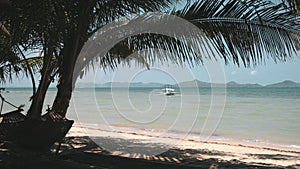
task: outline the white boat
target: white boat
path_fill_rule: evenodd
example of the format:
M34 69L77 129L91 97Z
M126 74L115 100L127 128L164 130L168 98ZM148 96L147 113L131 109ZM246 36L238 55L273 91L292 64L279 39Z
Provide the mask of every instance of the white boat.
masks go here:
M171 95L175 95L175 89L168 87L165 88L161 90L163 90L163 94L169 96Z

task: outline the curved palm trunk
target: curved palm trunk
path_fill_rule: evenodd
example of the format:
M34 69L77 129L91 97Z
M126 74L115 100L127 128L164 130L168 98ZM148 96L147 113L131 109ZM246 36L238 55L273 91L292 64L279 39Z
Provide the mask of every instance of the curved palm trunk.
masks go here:
M78 27L74 28L65 42L65 46L63 56L64 56L61 65L59 69L60 73L59 80L57 87L58 90L54 101L52 106L52 110L56 113L60 114L63 117L65 117L67 112L74 87L75 83L74 82L73 75L76 62L79 54L84 44L87 39L83 38L87 31L89 27L89 16L88 12L91 12L89 6L89 1L80 1L80 8L81 6L78 22Z
M45 98L47 91L52 80L51 74L53 70L52 63L52 56L54 49L51 49L46 53L47 50L45 50L44 62L42 72L42 77L37 91L35 95L33 95L32 102L27 114L27 118L17 129L14 134L14 141L21 146L30 150L37 151L41 151L48 150L52 144L60 138L61 125L55 125L50 121L42 121L41 116Z
M76 61L79 53L81 44L80 41L80 37L78 34L69 39L67 45L66 43L64 55L62 62L63 67L60 67L60 72L59 79L57 87L57 93L54 101L52 106L52 110L56 113L57 113L64 117L66 116L67 109L68 109L73 89L73 74Z
M51 49L46 55L45 53L44 61L44 65L42 71L42 76L37 92L33 95L32 100L32 102L27 114L27 118L30 119L35 119L39 120L41 116L45 98L47 91L51 82L52 81L51 76L52 69L50 65L51 65L52 54L54 50L55 49Z
M27 115L28 117L21 129L18 135L16 140L21 140L21 145L22 143L25 147L34 148L40 150L44 148L49 148L54 142L59 140L63 138L73 124L72 120L63 119L52 116L53 112L59 114L65 118L72 94L73 88L73 74L76 61L80 51L84 44L85 39L82 39L82 33L88 29L88 25L84 19L80 20L85 22L80 24L79 28L77 30L76 28L66 37L64 45L64 49L61 54L63 55L59 68L59 76L56 96L52 106L52 111L48 115L45 122L40 120L44 101L47 90L52 80L51 75L52 69L51 64L51 60L54 50L49 49L46 55L51 57L45 57L43 70L42 71L42 77L37 93L33 96L33 101ZM81 8L85 9L84 6ZM83 14L85 13L83 10ZM82 1L84 3L86 2Z
M28 119L40 119L42 113L43 105L45 99L46 93L51 82L51 80L44 77L45 80L41 80L41 84L40 84L36 93L33 97L32 100L32 102L27 114Z
M63 67L61 67L61 72L58 86L57 87L58 89L52 109L54 110L47 114L45 121L40 120L43 104L48 87L51 82L50 74L52 70L51 67L47 66L42 74L44 75L42 78L38 91L33 100L32 105L28 113L28 118L20 130L20 133L16 139L16 140L20 140L20 144L24 147L39 151L48 150L54 142L59 141L65 136L72 125L74 121L54 117L52 113L54 112L59 114L64 117L68 109L71 96L72 92L72 83L74 64L71 64L76 61L76 50L71 47L78 46L79 37L75 38L69 38L71 43L66 46L64 54L66 57L63 58Z

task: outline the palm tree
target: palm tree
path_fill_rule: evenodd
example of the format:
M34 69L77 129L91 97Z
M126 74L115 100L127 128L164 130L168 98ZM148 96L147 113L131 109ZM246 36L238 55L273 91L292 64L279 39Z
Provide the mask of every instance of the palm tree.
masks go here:
M160 48L174 54L165 58L160 58L152 54L147 55L141 59L142 63L150 64L157 60L163 63L170 61L177 63L201 64L203 59L210 53L214 54L212 58L221 58L227 63L233 62L235 64L247 67L261 63L267 58L282 61L296 53L296 48L299 43L300 29L299 20L284 3L275 4L268 0L207 0L195 1L191 0L183 1L183 9L176 9L177 1L165 0L74 0L67 1L59 0L36 1L12 0L10 6L15 11L2 14L0 20L11 33L12 46L21 46L24 51L40 49L42 53L43 65L41 71L41 80L27 115L29 119L40 119L45 95L52 80L57 77L58 81L57 92L51 112L64 119L67 112L73 89L75 74L79 76L81 72L91 64L95 65L98 59L100 67L116 69L119 63L131 54L145 49ZM146 22L156 14L147 12L162 12L169 16L173 15L184 19L199 29L203 32L201 37L203 46L199 45L200 55L191 48L186 42L191 37L181 38L172 37L153 32L142 32L128 37L115 44L102 55L96 55L84 61L79 70L75 70L76 63L86 41L97 31L114 21L118 20L123 23L120 29L130 26L136 15L141 15L137 18Z
M227 1L213 0L203 0L201 1L189 1L182 10L172 10L170 14L183 18L192 23L205 33L205 37L210 41L206 45L210 49L214 49L221 58L227 63L231 61L238 65L242 64L247 67L253 64L263 62L267 55L275 60L284 60L288 57L296 53L296 47L299 43L299 19L290 13L283 4L275 4L270 1L264 0L249 0L241 1L231 0ZM98 11L93 8L83 16L85 23L80 25L89 25L76 29L84 31L81 33L76 32L70 37L78 39L78 43L76 48L77 52L73 50L72 54L64 54L63 65L71 62L72 67L62 67L59 75L61 80L58 87L58 92L53 105L53 110L63 116L65 116L71 95L72 91L72 78L75 61L78 57L79 52L82 48L86 38L80 38L83 34L88 35L100 29L104 25L120 16L118 10L116 13L112 12L108 17L104 9L99 9L101 13L93 13L93 11ZM156 46L177 54L183 57L175 57L171 58L172 61L177 62L185 61L191 63L193 60L198 61L202 59L199 55L191 55L188 48L183 42L179 43L176 39L155 34L143 33L138 35L129 37L118 44L113 48L103 57L99 58L103 65L112 65L118 63L119 58L124 58L133 52L138 51L144 48L152 48L146 45L155 42ZM152 55L147 55L145 59L148 62L159 59ZM115 1L107 1L108 4L98 4L99 7L105 5L110 10L112 6L110 4ZM98 22L97 18L109 18L108 21ZM117 56L113 53L115 48L119 48ZM169 47L175 44L183 47L177 48ZM117 5L124 6L126 1ZM90 6L92 4L88 3L84 5ZM147 20L149 16L145 16L145 21ZM182 55L183 50L187 53ZM70 42L75 42L73 38ZM88 65L89 60L85 61ZM187 59L183 59L184 55ZM135 3L134 1L127 1ZM114 6L118 9L120 7Z
M69 80L69 74L72 70L78 53L84 42L92 31L89 23L99 27L115 18L122 17L131 13L139 13L143 11L148 11L157 10L166 7L171 4L169 0L131 1L126 2L120 1L68 1L41 1L31 2L15 0L10 2L10 8L12 9L0 14L1 25L11 33L6 38L15 43L11 43L8 47L10 49L21 47L23 51L34 50L39 50L41 52L43 67L40 69L41 77L40 83L36 92L32 98L32 103L27 114L27 120L21 130L21 137L29 137L29 144L32 144L31 140L34 140L34 132L39 129L39 121L41 117L44 99L49 85L58 73L59 77L59 83L58 87L60 91L58 94L59 96L63 88L68 89L68 84L64 82ZM2 67L5 68L16 64L7 64ZM96 18L104 14L107 16L101 18ZM110 9L105 7L110 5ZM37 57L39 61L41 58ZM65 93L72 93L70 91Z

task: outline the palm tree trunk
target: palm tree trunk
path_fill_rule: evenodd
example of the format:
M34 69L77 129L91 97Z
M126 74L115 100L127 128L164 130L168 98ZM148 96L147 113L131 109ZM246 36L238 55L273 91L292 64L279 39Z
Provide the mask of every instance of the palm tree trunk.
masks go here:
M37 91L35 95L33 96L31 105L28 111L27 116L28 119L35 119L39 120L41 116L43 107L43 105L45 98L47 90L52 80L44 78L41 78L46 80L41 80L41 84L39 86Z
M84 1L80 1L80 7L81 7L78 21L77 26L70 34L65 42L64 55L60 68L59 73L60 73L59 80L57 87L58 90L54 101L52 106L52 110L56 113L60 114L63 117L65 117L67 112L74 87L76 79L73 79L75 65L79 54L84 44L87 39L83 38L87 31L89 27L89 16L88 12L93 8L89 8L89 1Z
M47 91L52 80L51 75L52 70L50 65L51 65L52 56L54 49L50 49L47 53L45 49L44 63L42 71L42 77L37 91L32 97L32 102L27 114L27 118L30 119L34 119L39 120L41 116L45 98Z
M80 45L79 44L80 38L79 34L74 33L74 37L73 35L72 38L69 38L67 43L66 44L64 52L64 56L61 65L59 72L60 70L59 80L58 78L57 93L55 99L52 106L52 110L56 113L60 114L61 116L65 117L70 101L72 95L73 87L73 74L75 65L78 55L78 50Z
M54 130L56 128L50 122L46 122L41 120L41 116L45 98L48 88L52 80L51 73L54 70L51 66L52 57L54 49L44 49L45 52L44 57L44 62L42 72L42 77L37 91L35 95L33 95L32 102L27 114L27 118L24 123L23 123L15 130L14 137L14 141L21 146L25 148L29 148L31 150L43 151L48 148L52 145L56 138L57 137L52 137L53 135L48 136L50 131Z
M69 106L70 101L72 94L72 82L71 80L65 81L65 79L63 83L62 81L57 87L57 93L55 99L53 103L52 110L56 113L60 114L63 117L67 116L66 115L67 110ZM62 79L65 76L61 76ZM68 82L71 81L71 83Z

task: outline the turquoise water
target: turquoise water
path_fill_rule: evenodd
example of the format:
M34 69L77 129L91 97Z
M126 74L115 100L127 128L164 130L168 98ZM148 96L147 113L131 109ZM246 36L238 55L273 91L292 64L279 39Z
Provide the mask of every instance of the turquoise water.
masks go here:
M124 88L110 89L76 89L71 102L68 117L87 125L92 125L102 128L116 130L127 130L136 132L149 133L173 137L191 137L201 139L211 138L222 139L231 139L280 145L293 148L300 148L300 88L265 88L229 88L225 90L205 88L193 89L195 88L176 89L176 95L168 97L161 94L161 89L153 88L132 88L128 90ZM6 98L16 104L26 104L26 109L30 105L29 98L31 94L31 89L9 89L10 93L2 93ZM51 104L55 94L55 89L50 89L48 93L45 105L45 110L47 104ZM4 110L8 112L11 108L5 104Z

